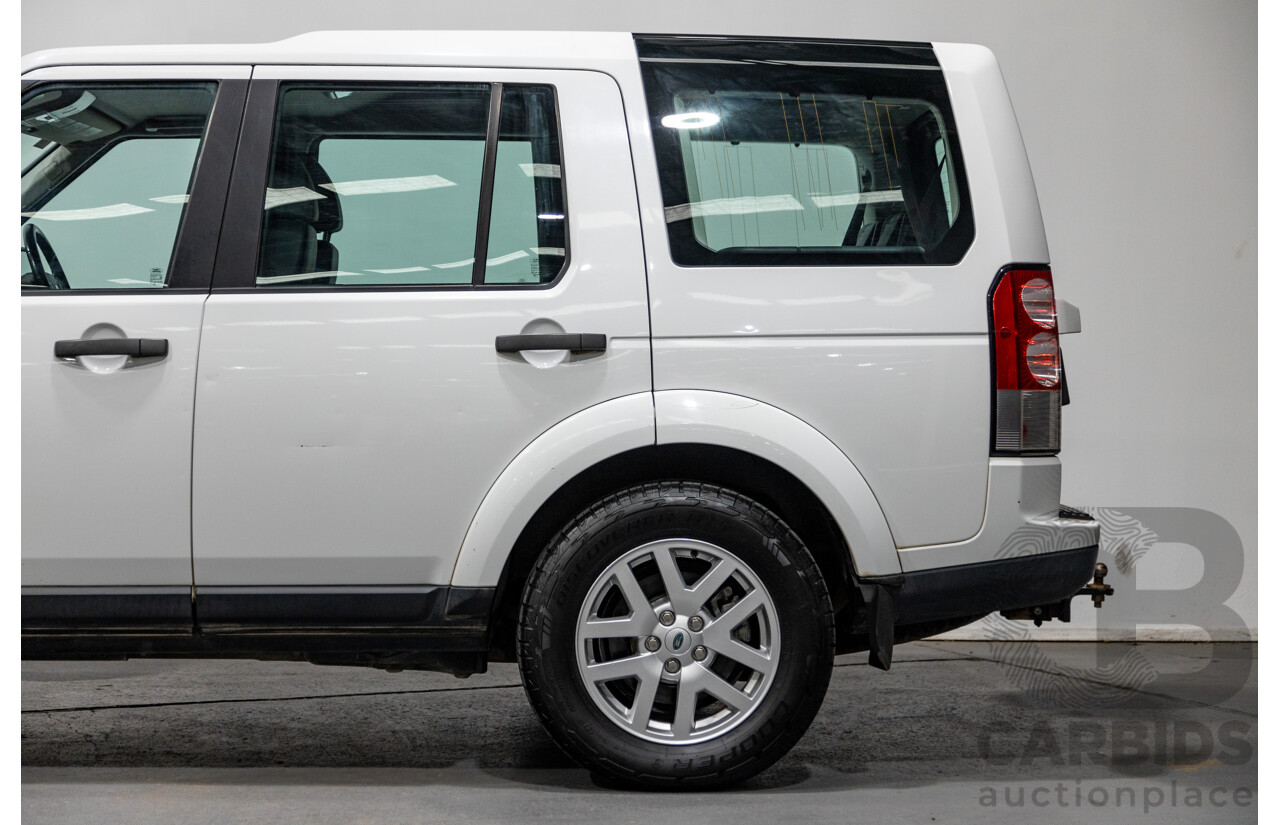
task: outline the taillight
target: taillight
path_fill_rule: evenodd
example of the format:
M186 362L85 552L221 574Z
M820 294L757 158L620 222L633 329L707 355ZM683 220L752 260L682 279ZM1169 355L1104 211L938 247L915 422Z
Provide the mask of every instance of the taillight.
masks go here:
M1060 442L1060 395L1061 365L1051 271L1046 267L1009 266L999 273L990 293L990 318L993 366L993 413L992 453L997 455L1058 452Z
M1057 337L1056 333L1040 333L1031 338L1025 345L1025 361L1028 370L1040 385L1046 388L1056 388L1059 380L1059 358Z

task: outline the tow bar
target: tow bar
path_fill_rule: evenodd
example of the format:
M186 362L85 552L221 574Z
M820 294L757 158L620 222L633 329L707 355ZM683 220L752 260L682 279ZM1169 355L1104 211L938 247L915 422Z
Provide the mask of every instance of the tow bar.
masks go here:
M1013 620L1032 620L1038 628L1044 621L1056 619L1066 622L1070 622L1070 607L1072 599L1078 596L1089 596L1092 600L1095 608L1100 609L1107 596L1114 596L1114 588L1105 582L1105 577L1109 571L1106 565L1100 562L1095 564L1093 580L1072 596L1054 604L1000 611L1002 617Z

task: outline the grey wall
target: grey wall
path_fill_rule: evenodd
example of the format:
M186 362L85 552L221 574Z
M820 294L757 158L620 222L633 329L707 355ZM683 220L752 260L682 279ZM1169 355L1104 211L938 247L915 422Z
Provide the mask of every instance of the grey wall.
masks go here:
M438 28L664 31L978 42L996 51L1017 111L1040 194L1059 294L1082 307L1085 333L1064 340L1073 402L1064 415L1064 502L1107 509L1112 525L1104 552L1120 561L1116 584L1129 606L1099 612L1112 635L1170 636L1182 623L1210 629L1219 637L1257 628L1257 11L1255 3L1111 0L868 2L837 0L702 2L663 0L629 3L510 0L446 4L362 0L222 0L218 2L43 0L23 3L22 51L74 45L267 41L319 29ZM1065 628L1088 631L1095 612L1076 602L1084 621ZM1232 592L1228 605L1243 619L1236 622L1220 603Z

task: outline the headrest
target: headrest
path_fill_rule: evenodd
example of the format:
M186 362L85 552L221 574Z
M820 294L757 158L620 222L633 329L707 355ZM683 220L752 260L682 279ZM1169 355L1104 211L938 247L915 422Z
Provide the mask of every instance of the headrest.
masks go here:
M275 216L300 220L310 224L320 233L333 233L339 231L343 224L341 208L337 194L331 186L332 180L314 157L298 152L281 151L276 154L271 182L272 188L279 190L302 189L319 196L283 204L271 209L270 214Z
M317 231L328 233L335 233L342 229L343 222L341 206L338 195L331 187L333 181L315 157L309 155L303 160L315 191L326 196L323 200L317 201L318 211L318 219L315 224Z
M301 155L285 151L278 151L275 157L270 182L271 189L290 196L285 202L270 208L268 214L271 218L299 220L312 225L319 219L318 199L311 196L312 191L323 196L326 190L317 191L309 176Z

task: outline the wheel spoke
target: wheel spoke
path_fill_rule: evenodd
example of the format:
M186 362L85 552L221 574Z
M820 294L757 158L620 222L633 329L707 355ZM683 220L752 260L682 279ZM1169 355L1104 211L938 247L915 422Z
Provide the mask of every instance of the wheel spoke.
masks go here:
M631 610L631 617L636 620L643 616L647 620L653 620L653 611L648 599L641 588L630 566L626 564L620 564L615 570L613 578L622 592Z
M772 674L776 668L776 661L770 656L769 652L753 648L733 638L729 638L727 644L723 643L714 644L706 643L707 647L717 654L725 656L755 671L765 675Z
M681 678L678 688L672 726L672 734L678 738L687 738L692 732L694 717L699 690L696 679L687 673Z
M723 587L725 583L737 570L737 565L730 560L722 558L696 582L690 593L693 604L691 613L700 610L711 597Z
M644 664L654 658L648 654L644 653L600 663L589 664L586 669L589 680L594 683L619 679L632 676L642 679L647 669Z
M660 677L657 668L651 671L639 676L635 698L630 711L628 722L631 729L637 732L644 732L647 728L651 717L655 696L660 683Z
M764 604L762 590L756 589L746 595L707 626L704 632L704 640L714 649L728 648L732 632Z
M672 608L678 613L688 614L686 602L687 589L684 584L683 577L678 568L673 553L673 547L663 546L656 549L653 554L654 560L660 572L664 588Z
M718 699L734 711L741 711L747 709L753 704L753 700L740 690L726 682L717 675L708 669L703 670L704 675L699 681L701 689Z
M582 639L613 638L619 638L646 635L652 628L652 618L647 618L634 612L632 616L615 618L590 618L583 624Z
M683 576L679 570L673 552L678 547L662 547L654 551L654 558L660 571L665 588L673 610L684 615L691 615L700 611L705 604L724 584L737 569L737 565L728 559L720 558L691 588L685 584Z

